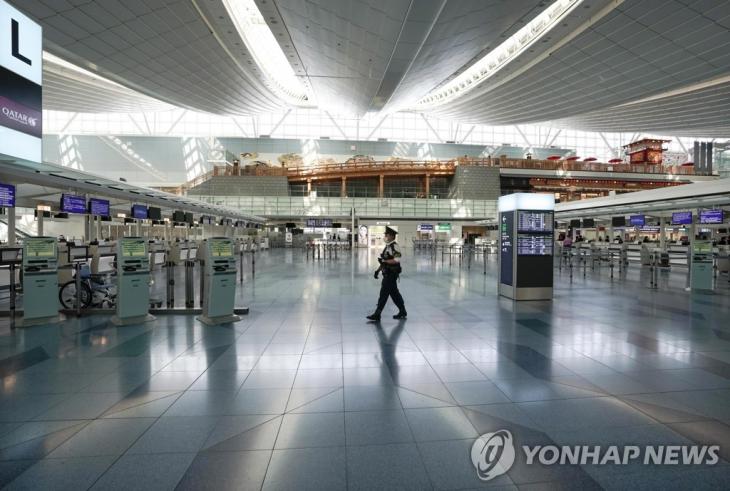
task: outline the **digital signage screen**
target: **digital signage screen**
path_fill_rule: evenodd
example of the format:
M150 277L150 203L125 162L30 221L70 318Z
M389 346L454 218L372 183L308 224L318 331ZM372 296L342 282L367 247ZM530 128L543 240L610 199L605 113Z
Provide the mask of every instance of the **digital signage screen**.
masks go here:
M185 213L182 211L174 211L172 217L173 222L178 223L184 222L185 220Z
M308 228L332 228L332 219L319 219L309 218L306 223Z
M688 212L678 212L672 213L672 225L688 225L692 224L692 212L686 211Z
M193 225L194 223L194 217L192 213L184 213L184 222L190 225Z
M582 226L585 228L594 228L595 226L595 219L583 219L582 222Z
M88 208L90 214L96 216L110 216L110 201L106 200L94 198L90 198Z
M701 224L722 224L724 219L724 214L722 209L718 209L716 210L706 210L700 211L699 220Z
M631 215L629 218L629 222L631 226L636 226L641 227L645 225L645 216L643 215Z
M131 212L132 218L137 219L148 219L148 210L146 206L136 204L132 206Z
M514 211L506 212L500 213L500 283L511 286L513 285L513 276L514 270L513 259L514 237Z
M87 214L87 204L86 200L83 196L79 196L67 194L62 194L61 198L60 207L62 212L80 214Z
M612 226L615 227L625 227L626 225L626 220L624 216L620 216L616 217L612 217Z
M518 211L518 232L552 232L554 223L552 212L536 211ZM578 219L578 226L580 226L580 222Z
M0 184L0 207L7 208L15 208L15 186L6 184Z
M517 242L517 254L520 256L551 256L553 253L553 242L552 237L545 235L540 236L536 235L523 235L519 234Z
M161 209L157 207L149 207L148 210L148 218L154 220L161 220L162 218Z

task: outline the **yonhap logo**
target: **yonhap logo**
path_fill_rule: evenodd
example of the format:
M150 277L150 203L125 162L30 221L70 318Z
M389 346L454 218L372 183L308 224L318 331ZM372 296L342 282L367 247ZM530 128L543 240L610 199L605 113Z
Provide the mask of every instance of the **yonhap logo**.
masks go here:
M487 481L505 473L511 468L514 463L515 457L515 449L512 434L507 430L502 429L495 432L485 434L479 437L474 443L471 450L471 459L473 464L477 470L478 477L482 480Z
M548 445L522 446L521 462L527 465L538 464L542 466L561 465L628 465L634 463L640 463L644 465L683 465L687 466L698 465L714 466L720 461L720 445L648 445L644 446L628 445L621 446L615 445ZM515 461L517 451L511 431L503 429L481 435L473 444L471 450L471 459L480 480L488 481L509 471Z

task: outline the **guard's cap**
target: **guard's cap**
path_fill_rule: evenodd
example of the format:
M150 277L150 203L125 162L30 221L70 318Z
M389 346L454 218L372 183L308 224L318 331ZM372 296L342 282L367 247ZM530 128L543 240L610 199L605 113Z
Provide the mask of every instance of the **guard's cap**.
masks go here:
M398 232L397 231L393 229L388 226L386 226L385 231L386 234L397 235Z

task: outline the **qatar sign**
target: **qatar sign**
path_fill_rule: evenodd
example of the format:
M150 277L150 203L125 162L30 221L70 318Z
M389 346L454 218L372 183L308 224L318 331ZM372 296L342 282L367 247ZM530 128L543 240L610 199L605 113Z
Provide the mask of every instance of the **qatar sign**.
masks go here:
M0 0L0 155L8 158L37 162L41 161L42 114L42 31L41 26L3 0Z

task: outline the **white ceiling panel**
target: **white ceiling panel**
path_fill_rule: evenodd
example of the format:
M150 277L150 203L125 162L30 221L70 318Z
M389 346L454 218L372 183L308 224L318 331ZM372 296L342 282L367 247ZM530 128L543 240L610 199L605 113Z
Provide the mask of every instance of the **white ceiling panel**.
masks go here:
M635 0L614 3L616 7L602 18L593 18L578 35L531 64L524 61L516 61L467 94L433 111L436 115L475 123L498 124L530 123L551 120L577 121L572 116L603 110L730 73L730 31L703 13L708 8L723 19L730 14L730 1L710 0L703 2L703 10L697 8L697 2L665 0ZM687 25L694 26L688 34ZM684 43L681 38L693 40Z
M170 104L195 110L221 114L246 114L280 110L284 105L255 64L249 63L252 59L220 0L183 0L177 1L155 0L99 0L92 2L71 2L52 0L19 0L11 2L40 22L44 28L44 48L49 52L97 74L150 97ZM60 88L54 79L55 90Z
M92 75L51 59L45 58L43 66L43 108L50 110L93 113L102 112L138 112L168 110L174 107L110 81Z

